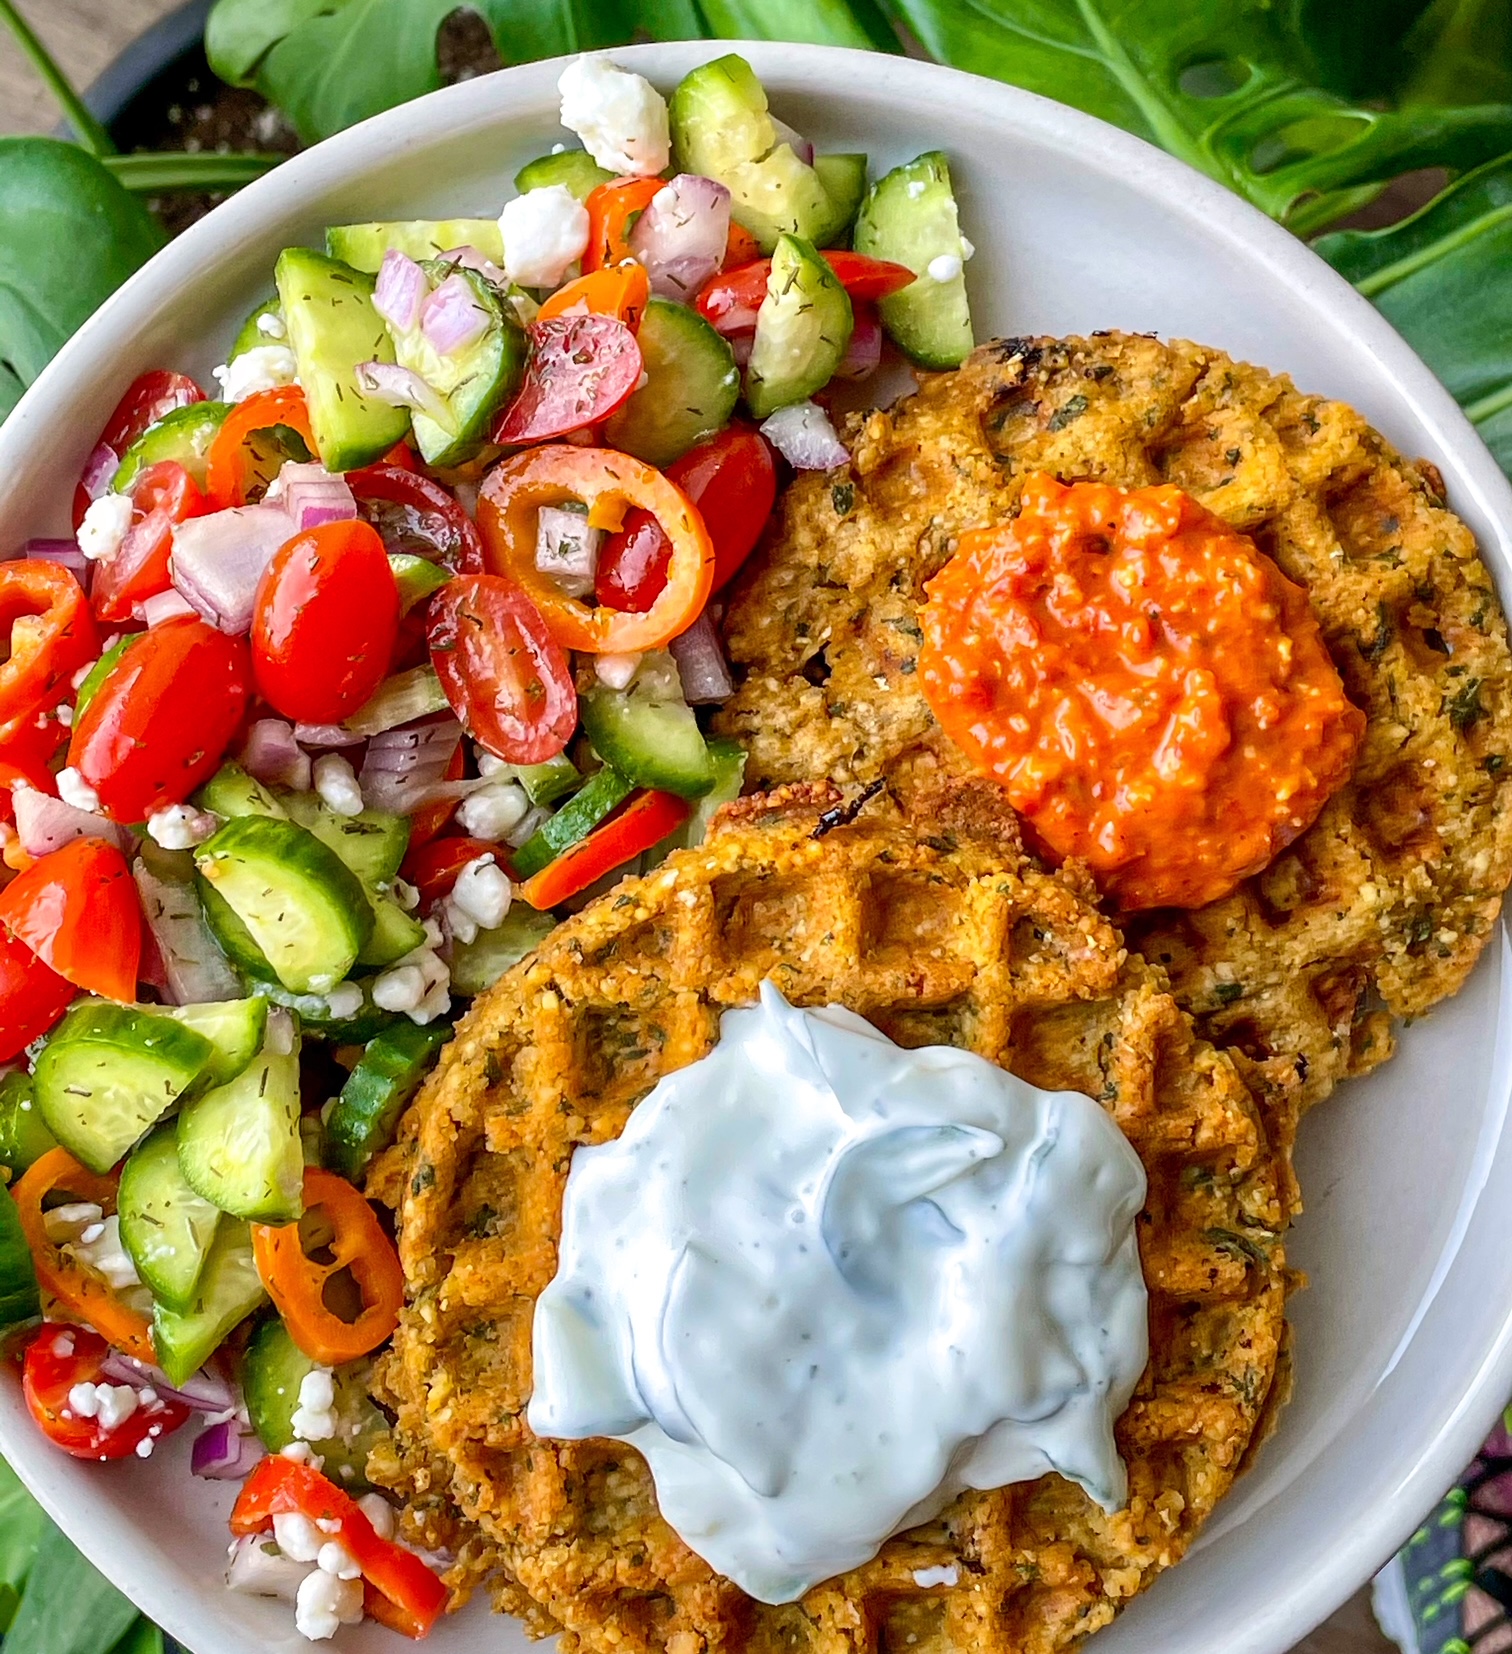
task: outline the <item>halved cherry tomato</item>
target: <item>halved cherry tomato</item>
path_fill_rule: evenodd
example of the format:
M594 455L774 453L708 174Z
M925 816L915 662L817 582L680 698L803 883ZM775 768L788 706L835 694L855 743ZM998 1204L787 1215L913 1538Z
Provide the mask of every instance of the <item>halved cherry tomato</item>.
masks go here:
M560 646L595 653L637 652L660 647L687 628L700 615L712 588L716 553L700 512L674 483L645 463L618 451L557 445L537 448L502 461L486 478L479 498L479 523L489 567L516 580L532 598ZM673 545L664 586L648 611L630 614L605 607L591 608L567 594L535 565L538 509L571 500L588 504L590 525L619 530L629 508L638 507L654 516Z
M32 949L0 926L0 1063L14 1060L31 1042L52 1029L79 991L41 959Z
M115 1347L146 1363L155 1362L149 1319L119 1297L105 1282L62 1251L48 1236L43 1211L50 1198L60 1193L98 1206L108 1215L115 1212L120 1173L95 1174L80 1164L67 1150L60 1147L43 1154L14 1185L12 1193L40 1286L67 1310L72 1317L89 1325Z
M66 1323L47 1323L32 1334L25 1346L21 1387L31 1415L48 1439L73 1457L103 1461L135 1456L142 1441L156 1442L180 1428L190 1416L190 1409L178 1400L166 1399L154 1392L148 1401L139 1389L137 1403L130 1415L113 1427L77 1412L72 1393L78 1386L117 1382L105 1377L105 1365L111 1350L105 1339L89 1328Z
M399 1259L366 1199L351 1183L333 1173L312 1166L305 1171L303 1189L306 1215L319 1211L331 1236L321 1245L319 1258L308 1256L299 1222L278 1226L253 1223L251 1231L257 1270L293 1341L308 1357L332 1367L367 1355L393 1335L403 1301L404 1281ZM354 1321L345 1320L326 1304L326 1286L346 1271L361 1294L362 1306Z
M440 1618L450 1596L445 1585L416 1554L381 1536L353 1499L311 1466L273 1453L261 1459L240 1491L230 1518L230 1531L240 1538L271 1530L275 1514L300 1514L340 1543L360 1567L364 1580L397 1611L393 1616L374 1616L416 1638L425 1637Z
M398 634L399 602L397 587L381 538L369 523L351 520L325 523L296 535L276 552L258 584L250 636L253 670L258 690L275 709L296 722L339 723L370 699L387 673Z
M189 376L166 370L152 370L133 381L105 425L75 491L72 509L74 530L78 529L91 502L106 490L126 449L151 426L176 409L205 400L204 392Z
M442 799L414 810L410 817L410 834L408 848L410 853L433 840L443 831L455 813L459 801L455 799ZM447 782L461 781L465 772L465 755L463 743L459 740L446 767L443 778Z
M70 692L72 674L98 654L98 635L82 587L68 568L42 559L9 561L0 565L0 635L9 635L9 649L0 667L0 742L15 736L40 713L56 705Z
M594 271L619 264L634 257L628 242L628 235L635 221L665 184L661 178L618 178L598 186L588 196L585 203L589 219L589 239L583 262L584 271Z
M376 529L389 552L417 554L439 563L455 573L479 572L483 565L482 543L475 525L454 497L443 487L410 468L394 464L392 453L383 463L346 474L345 479L354 496L360 515Z
M555 908L629 860L654 847L685 822L691 811L690 801L662 791L649 791L638 794L617 814L567 850L519 887L519 895L532 907L543 912Z
M776 497L777 473L769 444L755 427L736 421L668 466L666 474L698 508L714 546L716 560L711 590L718 591L731 581L754 547L770 515ZM597 566L596 595L599 603L621 611L646 612L664 590L672 544L655 518L641 508L628 512L623 528L606 540Z
M304 393L297 385L257 392L235 405L217 433L207 455L206 490L212 509L219 510L259 500L287 459L306 461L318 457Z
M562 752L577 724L577 699L565 654L530 596L511 580L497 575L473 575L452 580L432 598L429 625L431 658L451 707L472 736L489 751L511 763L540 763Z
M509 446L555 439L606 419L632 395L643 371L642 357L634 335L624 323L605 315L575 314L533 323L530 328L531 356L522 385L493 432L493 441Z
M193 616L177 616L152 627L117 662L75 724L69 747L69 762L98 793L104 813L121 823L142 823L154 809L182 801L214 771L240 725L250 690L251 666L245 641L219 632Z
M732 219L728 229L726 246L720 269L728 271L759 259L761 255L760 243L754 235Z
M97 565L89 594L93 611L102 622L122 622L132 620L135 606L171 587L169 563L173 526L208 511L208 501L183 466L170 460L147 467L138 477L131 492L133 523L114 557Z
M771 269L771 259L758 259L751 263L719 273L708 280L695 299L696 310L723 334L746 332L755 328L757 313L764 298ZM853 301L874 302L900 290L917 280L908 266L841 249L831 249L821 254Z
M568 283L544 301L537 316L538 322L572 314L594 314L610 316L634 330L644 312L650 293L649 277L644 266L632 258L621 263L587 273Z
M402 868L402 876L419 890L422 905L427 905L449 893L464 867L482 855L501 855L500 846L477 838L446 836L417 847L412 840Z
M80 988L123 1003L136 998L141 944L141 906L130 868L121 851L103 839L79 838L37 859L0 892L0 926L35 952L42 961Z

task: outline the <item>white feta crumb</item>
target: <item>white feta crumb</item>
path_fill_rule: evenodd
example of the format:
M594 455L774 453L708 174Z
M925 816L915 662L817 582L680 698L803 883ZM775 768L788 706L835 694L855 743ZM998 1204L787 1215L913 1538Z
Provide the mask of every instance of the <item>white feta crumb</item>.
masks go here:
M270 344L253 347L239 354L228 364L211 369L213 376L220 384L224 401L240 402L257 393L297 383L297 363L293 351L284 344Z
M274 1538L284 1555L297 1562L315 1563L325 1539L311 1519L299 1512L277 1513L273 1517Z
M927 1588L939 1585L954 1587L958 1582L959 1577L958 1568L953 1564L913 1570L914 1583L921 1588Z
M333 812L345 816L359 815L365 807L353 765L339 754L329 753L315 760L313 767L313 787L321 799Z
M408 1013L419 1005L424 993L424 977L418 966L409 965L392 967L375 978L372 989L374 1003L381 1009L399 1013Z
M307 1442L297 1440L290 1443L280 1450L280 1455L294 1462L308 1465L318 1471L324 1468L324 1457L315 1453Z
M361 1569L349 1551L337 1540L328 1540L321 1548L316 1564L320 1570L338 1579L347 1580L361 1578Z
M163 807L148 816L146 825L149 836L163 849L180 851L192 849L214 834L218 827L218 819L212 814L182 803Z
M136 1391L129 1385L122 1385L81 1383L72 1387L68 1397L69 1407L77 1418L97 1421L105 1431L114 1431L127 1421L137 1410L139 1399Z
M372 999L380 1008L408 1015L413 1022L423 1026L450 1009L450 975L447 965L436 952L442 941L441 927L432 920L427 920L427 944L415 948L373 980Z
M640 666L643 656L638 653L606 653L593 656L595 672L601 682L611 689L623 691L628 688Z
M360 1496L356 1502L379 1536L384 1539L391 1539L395 1531L395 1517L393 1508L384 1497L374 1491Z
M596 163L617 174L650 177L661 173L669 164L671 148L668 107L665 100L643 76L621 69L606 57L582 55L568 65L558 80L562 125L576 133Z
M514 766L504 759L475 743L473 748L475 759L480 775L490 777L502 773L513 775Z
M565 185L550 185L528 191L505 204L500 220L504 249L504 269L510 281L529 287L555 287L561 283L570 267L583 257L588 245L589 222L586 208Z
M151 1457L154 1450L156 1431L139 1440L134 1449L135 1455L140 1459L145 1460Z
M292 1603L296 1601L298 1588L309 1571L308 1565L299 1563L281 1554L276 1545L265 1535L256 1534L232 1542L228 1553L231 1559L226 1582L231 1589L251 1594L277 1597Z
M43 1219L44 1229L48 1239L56 1246L78 1241L87 1229L101 1222L103 1218L103 1208L97 1204L88 1202L76 1202L57 1207L46 1212Z
M65 703L55 708L55 715L59 723L65 728L71 728L73 720L73 708Z
M460 872L444 905L447 926L454 938L464 943L472 943L480 929L494 929L501 925L509 910L512 894L510 880L490 853L468 862Z
M287 327L280 313L270 311L258 316L256 325L257 332L267 338L277 341L281 341L287 338Z
M68 1393L68 1408L74 1417L80 1419L94 1419L98 1414L97 1388L93 1383L85 1382L73 1386Z
M118 1217L113 1215L86 1226L76 1241L65 1245L63 1249L118 1292L141 1284L134 1264L122 1245Z
M955 280L962 274L963 262L959 255L951 254L941 254L930 260L927 267L927 272L931 280L942 284Z
M66 803L78 809L92 813L99 813L100 803L98 793L82 776L76 768L68 766L59 771L56 780L59 797Z
M460 803L455 817L465 834L490 842L497 842L524 818L530 809L529 799L523 787L512 781L489 785L471 794Z
M364 999L362 990L356 983L344 982L336 986L326 997L330 1016L335 1019L342 1020L357 1016L362 1010Z
M337 1423L334 1410L335 1392L332 1372L328 1368L317 1366L309 1371L301 1381L296 1408L290 1417L290 1426L296 1438L308 1441L329 1441L336 1433Z
M134 509L130 495L107 492L91 502L76 533L79 549L86 558L93 562L108 563L114 559L131 527Z
M341 1626L360 1623L363 1617L363 1590L360 1580L343 1580L317 1569L302 1580L297 1590L295 1616L296 1630L308 1640L325 1640L333 1637Z
M420 893L417 887L408 881L397 877L390 884L390 894L402 909L407 912L412 912L419 906Z

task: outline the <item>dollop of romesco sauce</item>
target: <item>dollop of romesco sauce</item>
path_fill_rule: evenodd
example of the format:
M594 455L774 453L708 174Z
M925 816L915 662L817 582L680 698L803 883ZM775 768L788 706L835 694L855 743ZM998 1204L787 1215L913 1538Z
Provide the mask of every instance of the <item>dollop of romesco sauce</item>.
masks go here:
M963 533L956 553L927 587L919 665L925 696L946 733L981 771L995 778L1053 853L1085 860L1120 907L1198 906L1224 895L1304 831L1350 772L1366 719L1347 699L1306 594L1253 544L1173 485L1127 490L1094 482L1065 485L1038 473L1024 483L1020 515L1005 524Z

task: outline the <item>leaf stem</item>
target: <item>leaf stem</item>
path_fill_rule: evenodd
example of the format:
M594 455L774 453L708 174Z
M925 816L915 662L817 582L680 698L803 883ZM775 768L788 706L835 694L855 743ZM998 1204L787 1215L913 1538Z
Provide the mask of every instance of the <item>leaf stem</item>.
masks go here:
M114 155L117 149L105 128L88 109L81 98L40 40L10 0L0 0L0 16L55 97L75 131L82 146L95 156L101 158Z
M1512 205L1504 205L1493 209L1408 255L1361 278L1356 285L1365 296L1372 298L1429 265L1469 244L1512 218Z
M1474 424L1478 425L1512 405L1512 384L1508 384L1500 389L1485 396L1472 403L1463 404L1464 411Z
M221 153L148 152L104 157L104 164L125 188L137 193L212 192L238 188L259 178L288 158L282 154L254 152Z

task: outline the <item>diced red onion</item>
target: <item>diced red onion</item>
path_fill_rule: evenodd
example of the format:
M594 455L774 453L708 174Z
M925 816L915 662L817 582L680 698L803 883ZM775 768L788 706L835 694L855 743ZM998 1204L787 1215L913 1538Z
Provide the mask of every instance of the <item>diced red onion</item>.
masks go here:
M440 787L463 734L460 724L452 718L433 722L407 725L376 734L370 739L358 780L364 796L372 808L404 814L432 800L433 790Z
M481 251L471 244L464 244L456 248L446 250L441 256L446 262L475 270L495 285L504 288L508 286L508 278L504 270L484 255Z
M762 423L760 430L796 469L828 470L848 464L850 455L838 437L826 412L814 402L806 401L784 406Z
M158 877L139 858L132 867L146 921L161 956L169 997L176 1004L217 1002L241 997L244 988L206 925L197 896L189 883Z
M255 1533L234 1541L227 1577L227 1586L234 1591L297 1603L299 1587L311 1570L311 1564L297 1563L277 1549L268 1533Z
M864 379L877 369L881 360L883 335L879 318L874 306L857 304L854 311L854 325L846 353L836 371L838 377L853 380Z
M74 807L60 799L32 788L18 785L13 792L16 827L22 847L32 856L42 856L82 838L102 838L124 853L130 853L136 841L128 829L100 815Z
M91 501L99 498L105 493L119 468L120 457L113 448L101 441L92 452L84 468L81 478L81 484Z
M726 335L726 341L730 347L736 365L744 371L749 363L754 344L754 331L748 331Z
M382 318L402 333L408 331L416 325L429 289L429 284L424 271L417 262L395 248L390 248L385 252L378 274L373 296L374 307Z
M421 333L430 345L443 356L454 355L473 343L486 332L490 321L489 313L478 301L471 285L465 277L454 273L441 282L429 295L422 306L420 318Z
M775 117L771 117L779 143L786 143L791 147L798 159L808 165L812 165L815 151L814 145L786 123Z
M730 191L723 185L700 175L678 174L656 194L636 222L628 239L631 250L648 271L653 292L685 303L721 265L727 244L730 218Z
M585 514L560 507L544 506L538 512L537 541L535 562L538 570L549 577L568 596L582 599L593 592L604 531L590 526Z
M225 1420L207 1427L194 1441L191 1454L191 1470L194 1475L205 1479L228 1480L243 1480L267 1452L255 1434L244 1430L233 1420Z
M355 498L344 477L330 473L317 462L289 462L282 467L267 503L276 503L300 533L326 522L354 520L358 514Z
M91 569L90 561L85 557L76 540L60 538L36 538L25 541L22 551L27 560L43 560L52 562L66 568L83 582Z
M734 686L716 630L706 611L685 632L671 640L668 647L676 663L685 700L691 705L709 704L723 701L733 694Z
M213 1415L233 1412L236 1406L236 1395L228 1382L209 1368L199 1370L178 1386L172 1385L165 1374L155 1366L137 1360L118 1350L110 1350L102 1364L102 1374L116 1382L129 1384L138 1389L151 1388L163 1399L177 1402L193 1410Z
M199 612L175 588L155 595L134 606L134 613L146 626L152 627L168 619L184 615L194 615Z
M331 749L361 745L365 737L355 733L340 724L332 725L304 723L294 725L294 739L303 747L311 749Z
M255 594L262 575L275 553L295 532L291 517L277 505L257 504L192 518L174 527L170 569L174 586L205 620L218 629L232 635L246 634L251 624Z
M297 743L293 727L287 722L272 718L255 720L249 728L240 761L249 774L266 785L285 786L298 791L309 790L312 779L311 760Z
M370 361L357 364L353 374L358 390L364 395L391 406L406 408L425 415L448 431L453 428L454 422L448 405L436 390L416 371L392 363Z

